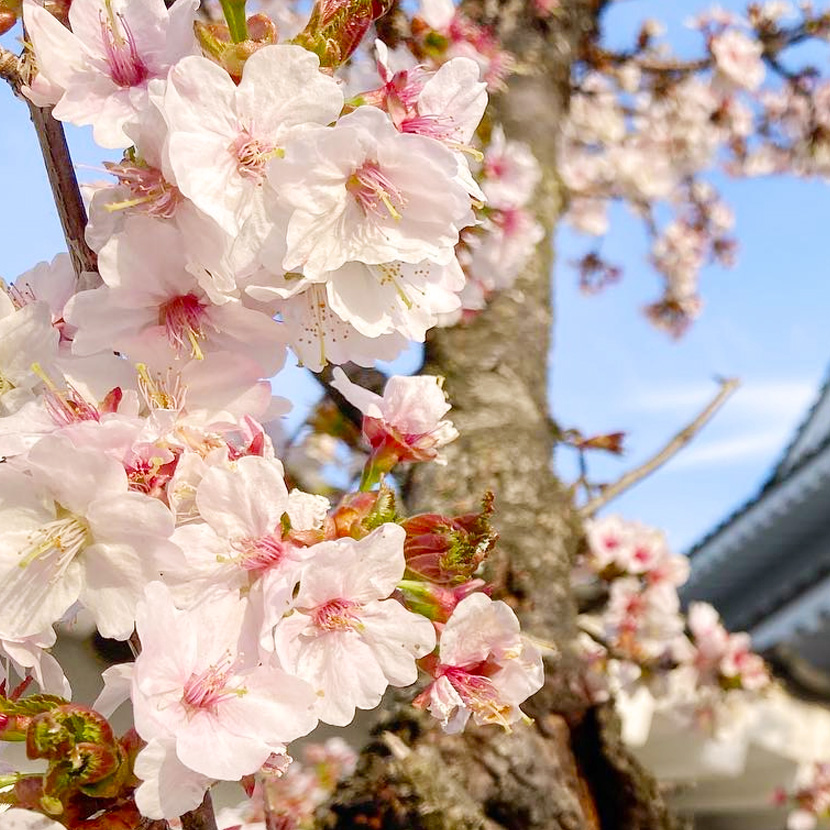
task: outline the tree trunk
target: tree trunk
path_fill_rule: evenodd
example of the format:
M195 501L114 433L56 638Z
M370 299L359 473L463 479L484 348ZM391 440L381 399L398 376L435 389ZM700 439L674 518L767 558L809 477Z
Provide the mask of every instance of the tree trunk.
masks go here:
M584 695L580 667L573 651L577 610L568 579L581 532L569 495L551 471L553 436L547 405L552 314L551 283L554 232L563 204L555 165L559 126L568 104L572 63L583 37L595 27L598 3L587 0L565 0L547 23L520 4L508 2L496 8L466 5L469 14L499 27L503 41L517 56L523 73L513 77L508 93L491 104L509 136L530 144L544 172L535 207L547 235L515 286L501 294L471 323L429 333L424 372L443 376L460 438L445 449L448 466L416 465L406 493L412 512L433 511L457 514L476 510L488 488L496 493L494 522L501 536L489 568L497 595L511 603L519 615L525 632L549 646L545 687L523 707L535 720L506 734L495 727L469 728L463 735L445 736L425 717L402 705L386 716L361 759L356 775L337 793L325 820L328 826L443 830L568 828L667 828L676 826L653 782L623 748L612 707L591 708Z

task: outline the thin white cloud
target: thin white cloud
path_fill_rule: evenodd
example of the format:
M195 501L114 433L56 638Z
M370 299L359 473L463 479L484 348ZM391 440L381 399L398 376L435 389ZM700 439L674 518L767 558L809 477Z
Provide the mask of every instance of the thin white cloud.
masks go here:
M753 420L775 421L782 420L790 421L806 412L817 396L818 390L812 380L798 379L768 379L744 383L736 392L719 417L726 415L745 417L748 412L754 416ZM714 381L710 383L679 386L662 390L651 391L630 397L627 409L649 414L658 414L672 412L693 414L704 406L716 394L717 386Z
M682 451L666 466L665 470L678 471L707 466L712 468L728 464L733 465L745 460L756 460L760 458L773 460L782 452L790 437L790 430L779 428L767 429L737 436L726 437L694 444Z

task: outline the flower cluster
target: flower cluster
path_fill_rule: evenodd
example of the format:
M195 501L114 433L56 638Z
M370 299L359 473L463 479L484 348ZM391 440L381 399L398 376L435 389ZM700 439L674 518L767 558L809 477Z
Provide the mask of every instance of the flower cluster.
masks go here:
M357 756L342 739L334 737L320 744L313 743L303 746L302 760L294 760L285 771L275 775L265 775L255 781L251 799L235 808L223 809L217 816L218 826L227 830L261 830L267 826L275 826L285 830L309 830L314 827L314 811L334 790L339 781L351 775L356 765Z
M584 647L588 667L590 695L604 697L611 687L626 688L637 682L645 682L662 707L706 730L717 731L727 712L728 703L734 695L759 693L770 685L769 671L761 657L752 652L749 636L744 633L731 634L724 628L715 609L703 602L692 603L685 617L681 612L677 589L688 577L688 564L685 557L670 553L661 531L613 516L588 522L586 548L574 576L580 584L600 582L607 592L607 600L599 612L583 615Z
M613 201L625 202L642 221L650 239L650 262L665 280L662 296L645 310L653 322L675 334L680 334L702 309L698 286L701 269L712 262L728 267L734 261L733 216L707 177L720 166L733 175L752 176L786 172L825 176L828 169L828 87L809 64L793 70L784 58L787 49L807 37L826 39L830 28L830 14L815 11L809 3L766 2L750 4L744 17L718 8L688 21L703 39L698 59L674 57L655 21L645 21L632 48L615 52L591 42L580 66L561 149L561 175L570 195L567 219L581 233L601 237L609 230L608 208ZM579 263L587 289L599 287L618 275L617 267L604 261L594 249ZM783 82L773 87L763 84L771 73Z
M293 42L278 42L275 26L262 15L207 25L196 20L193 0L74 0L64 21L33 0L25 0L22 11L39 70L26 93L64 122L92 126L99 145L124 151L121 160L104 165L115 181L89 186L88 243L97 255L98 274L75 275L67 255L37 266L0 292L0 576L0 729L28 740L52 717L75 718L63 672L50 654L55 624L85 608L102 636L132 642L136 660L107 670L104 690L71 744L108 761L105 770L14 786L10 802L78 821L129 805L146 817L171 819L197 807L214 781L245 781L255 775L296 795L297 822L321 798L320 769L334 781L332 748L319 762L317 784L294 767L278 785L271 780L289 764L288 745L322 723L344 727L359 709L375 708L389 686L409 686L426 670L432 681L416 700L453 732L469 720L508 727L523 716L518 706L543 683L541 655L522 635L511 608L488 597L477 569L495 542L489 496L480 515L400 517L384 478L398 463L442 462L441 449L457 437L439 378L394 376L377 396L335 371L334 388L364 413L363 436L371 451L359 487L333 506L326 497L290 486L270 433L288 403L274 396L268 379L281 370L289 348L306 367L389 358L461 309L466 280L455 249L489 197L494 226L533 220L501 219L526 201L538 178L531 158L520 154L514 168L502 136L476 182L467 159L488 99L479 61L460 48L393 73L385 44L375 42L377 78L346 94L345 61L372 20L368 11L346 32L340 11L319 5ZM129 698L136 731L117 741L103 718ZM12 674L33 677L47 696L10 693ZM467 26L466 36L485 46L486 35Z
M830 763L815 763L799 771L796 782L791 790L781 789L775 793L775 803L791 808L787 820L787 830L813 830L821 819L826 817L830 808Z

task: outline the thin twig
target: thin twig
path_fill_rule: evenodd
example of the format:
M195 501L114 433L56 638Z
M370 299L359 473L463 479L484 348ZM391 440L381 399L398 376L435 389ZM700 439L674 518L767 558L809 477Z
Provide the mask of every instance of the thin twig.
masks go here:
M577 628L593 640L598 645L604 649L610 658L620 661L626 661L640 665L636 659L630 655L618 649L610 643L590 624L585 622L583 619L577 618Z
M663 465L688 444L714 415L739 386L739 380L733 379L720 379L720 389L714 398L691 423L678 433L654 456L638 467L626 473L617 481L603 488L601 494L587 502L579 511L581 518L588 518L594 515L599 509L655 471Z
M141 652L141 644L138 633L134 630L130 636L128 640L129 646L134 658L137 658Z

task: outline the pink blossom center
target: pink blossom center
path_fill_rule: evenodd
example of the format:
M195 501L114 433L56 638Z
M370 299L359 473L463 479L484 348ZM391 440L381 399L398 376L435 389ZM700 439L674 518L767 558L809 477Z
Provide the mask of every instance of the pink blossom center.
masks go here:
M268 162L282 154L281 150L274 145L255 138L246 130L241 132L229 147L230 154L237 159L237 170L243 178L251 179L258 182L264 178Z
M290 547L290 543L285 542L277 532L257 538L247 538L235 541L232 546L240 553L239 563L245 570L260 571L267 570L280 564L285 558Z
M114 210L133 208L152 216L162 218L171 218L183 198L178 188L167 181L161 171L138 160L126 158L120 163L103 162L106 169L117 178L119 183L128 189L132 197L122 202L109 204L107 209Z
M65 426L86 421L100 421L100 414L97 408L84 399L82 395L71 384L67 383L66 392L60 392L55 386L48 386L44 394L44 400L45 406L54 423L59 426Z
M405 200L401 192L381 170L376 162L367 161L358 169L353 172L346 182L346 189L355 199L367 216L371 214L382 214L384 208L392 218L397 220L401 218L400 210L405 206Z
M401 132L427 136L439 141L447 141L452 138L457 129L450 117L431 114L426 114L409 117L403 120L400 125Z
M612 551L617 549L621 544L620 539L615 536L609 535L602 540L602 544L606 550Z
M477 720L482 723L495 723L509 729L510 721L511 705L500 698L500 693L489 678L455 666L439 666L438 677L445 676L451 684L467 707L476 714Z
M359 623L358 613L359 604L343 599L333 599L313 609L312 618L316 627L324 631L341 631L355 628Z
M485 173L488 178L500 179L504 177L507 173L509 165L508 161L502 156L488 158L485 167Z
M649 548L645 546L637 546L633 554L633 558L638 562L643 564L647 563L653 559L653 551Z
M519 234L523 228L525 217L524 212L519 208L507 208L499 211L494 219L504 232L505 236L509 237Z
M178 351L189 349L191 357L202 360L204 356L198 343L206 338L202 327L207 308L194 293L174 297L160 307L159 324L165 328L168 340L173 348Z
M106 2L107 15L100 14L100 21L103 45L111 79L120 87L125 88L140 86L149 78L150 72L138 52L134 37L122 15L113 13L111 3Z
M234 665L229 655L220 662L211 666L199 674L193 673L185 684L182 702L191 709L207 710L216 715L218 705L222 702L245 693L245 689L229 685L234 674Z

